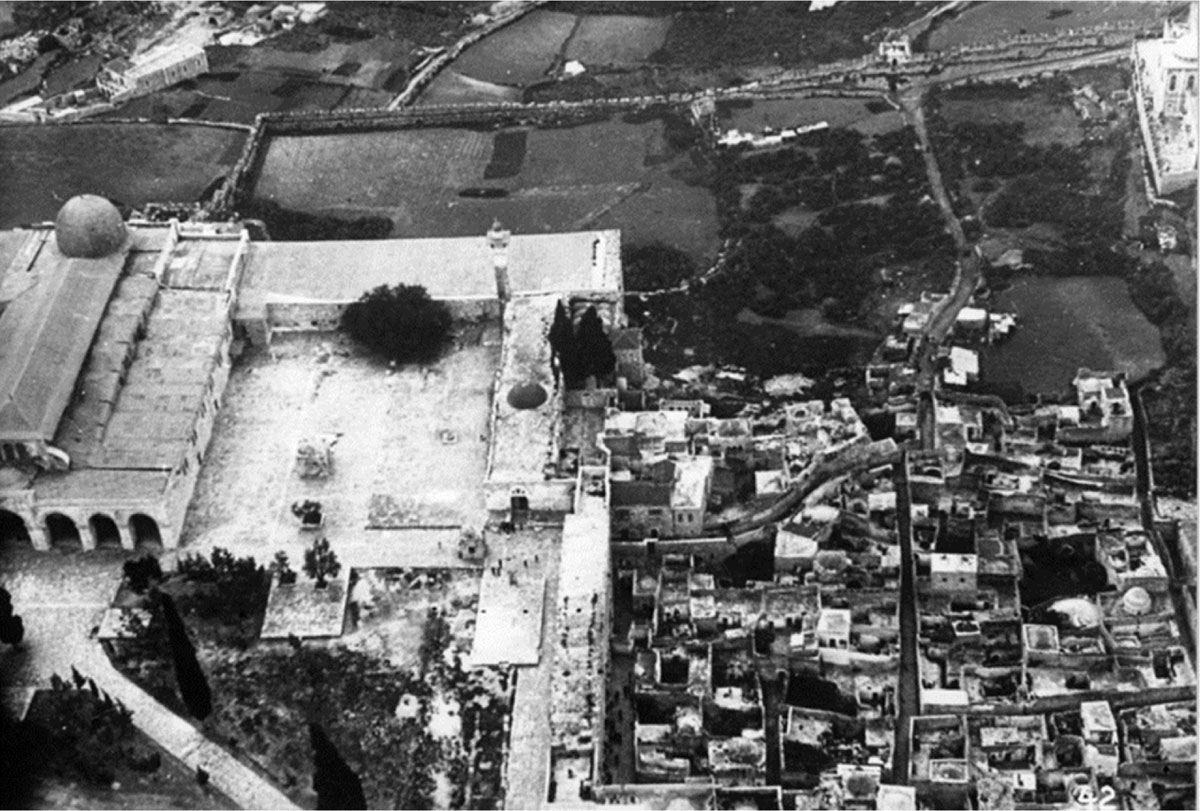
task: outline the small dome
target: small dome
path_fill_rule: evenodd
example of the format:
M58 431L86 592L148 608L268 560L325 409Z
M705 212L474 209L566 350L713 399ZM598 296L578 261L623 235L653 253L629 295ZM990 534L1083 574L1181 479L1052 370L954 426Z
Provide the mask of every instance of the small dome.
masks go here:
M1151 609L1153 602L1151 597L1145 588L1138 586L1134 586L1125 592L1122 598L1122 603L1124 608L1127 613L1133 616L1139 616L1147 613Z
M1065 618L1069 627L1079 629L1096 627L1101 624L1102 616L1098 607L1088 599L1075 597L1061 599L1055 602L1050 606L1049 610Z
M509 405L517 409L534 409L544 404L548 398L547 392L540 384L533 382L517 384L509 391L507 398Z
M97 258L107 256L115 252L125 243L127 235L125 224L117 208L107 199L94 195L79 195L68 200L59 211L55 223L55 235L58 248L63 255L76 258Z

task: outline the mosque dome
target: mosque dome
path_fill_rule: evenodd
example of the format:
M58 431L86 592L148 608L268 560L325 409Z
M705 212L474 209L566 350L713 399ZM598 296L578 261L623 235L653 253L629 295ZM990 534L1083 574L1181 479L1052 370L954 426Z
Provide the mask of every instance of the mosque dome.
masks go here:
M73 197L62 206L55 220L55 236L59 252L66 256L76 258L100 258L116 252L125 242L127 236L125 224L117 208L108 200L99 196L86 194Z
M508 391L507 400L510 406L517 409L534 409L544 404L548 398L546 390L539 384L535 382L527 382L518 384Z
M1153 603L1151 596L1145 588L1138 586L1134 586L1125 592L1122 598L1122 603L1124 608L1127 613L1133 616L1139 616L1147 613L1151 610Z

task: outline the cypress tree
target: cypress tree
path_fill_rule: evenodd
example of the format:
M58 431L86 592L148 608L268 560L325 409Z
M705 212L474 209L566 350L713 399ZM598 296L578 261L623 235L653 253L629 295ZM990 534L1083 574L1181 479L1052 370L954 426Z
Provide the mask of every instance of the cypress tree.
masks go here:
M574 332L570 317L562 301L560 299L556 306L555 317L549 333L549 340L552 351L552 357L557 363L556 375L560 370L568 387L572 387L574 374L577 367L577 350Z
M192 716L200 720L204 719L212 712L212 701L210 688L196 656L195 650L173 600L169 594L160 592L160 604L166 625L180 695Z
M367 805L361 781L344 761L319 724L309 723L309 730L314 759L313 788L317 795L317 809L366 809Z
M580 321L579 329L576 339L580 361L581 372L584 377L591 375L602 377L612 374L616 366L616 358L611 343L604 330L603 324L595 307L591 306L585 312Z

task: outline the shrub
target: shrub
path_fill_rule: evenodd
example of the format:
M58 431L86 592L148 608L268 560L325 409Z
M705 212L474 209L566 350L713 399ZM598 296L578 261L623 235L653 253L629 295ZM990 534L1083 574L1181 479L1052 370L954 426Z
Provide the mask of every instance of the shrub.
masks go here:
M314 579L316 588L325 588L327 584L327 578L337 576L341 569L341 565L326 538L320 537L314 541L312 547L305 552L304 571L310 578Z
M145 593L149 588L152 581L161 581L164 575L158 559L152 555L146 555L134 560L126 561L123 567L123 574L131 590L139 594Z

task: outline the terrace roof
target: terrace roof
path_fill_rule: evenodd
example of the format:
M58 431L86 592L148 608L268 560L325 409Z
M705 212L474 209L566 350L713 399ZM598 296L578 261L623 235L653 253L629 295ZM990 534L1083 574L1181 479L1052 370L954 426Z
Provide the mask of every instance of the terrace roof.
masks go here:
M72 258L62 255L48 234L44 235L25 271L32 283L17 292L8 278L5 288L16 293L0 315L0 437L21 441L52 438L64 411L72 399L76 381L107 304L123 268L128 247L102 258Z
M363 293L380 285L422 285L434 299L498 298L491 251L484 235L474 237L300 242L258 242L251 244L241 288L242 309L261 307L264 301L314 301L347 302L357 300ZM584 231L563 233L512 236L507 249L510 285L514 295L561 294L581 290L618 292L622 287L618 231Z

